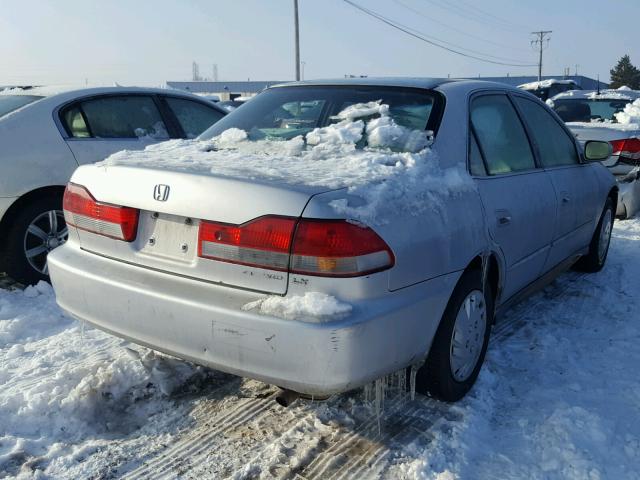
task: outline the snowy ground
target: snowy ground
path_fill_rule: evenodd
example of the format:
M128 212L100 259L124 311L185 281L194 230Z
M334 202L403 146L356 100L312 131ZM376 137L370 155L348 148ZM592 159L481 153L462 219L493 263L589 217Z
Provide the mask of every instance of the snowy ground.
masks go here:
M363 391L344 394L324 403L298 402L287 410L274 403L272 387L205 369L148 351L67 319L56 306L51 288L44 284L21 291L0 278L0 367L0 476L32 478L361 478L365 477L463 479L639 479L640 473L640 219L616 223L607 267L595 276L569 272L535 296L511 310L495 327L488 359L473 392L457 405L446 405L421 396L412 401L390 387L380 425Z

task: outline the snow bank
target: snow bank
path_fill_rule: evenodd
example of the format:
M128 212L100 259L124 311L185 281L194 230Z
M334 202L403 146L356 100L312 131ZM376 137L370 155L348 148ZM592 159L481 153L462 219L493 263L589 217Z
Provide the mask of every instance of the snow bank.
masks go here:
M0 289L0 469L1 476L19 473L11 469L30 459L29 477L34 473L30 469L45 469L52 459L76 455L74 444L102 442L116 435L130 433L145 423L150 415L167 407L169 394L203 370L188 363L169 358L140 347L131 348L125 341L79 324L63 315L55 303L53 291L48 284L40 283L23 291L10 292Z
M243 306L243 310L258 310L260 314L273 316L290 320L300 320L310 322L322 322L341 319L346 317L353 310L351 305L340 301L334 297L321 292L308 292L301 296L290 296L286 297L276 296L270 296L247 304Z
M303 185L323 187L327 189L347 189L349 194L360 196L368 205L349 206L346 199L332 204L338 211L364 222L385 223L391 216L377 214L377 207L383 206L390 211L418 214L437 200L442 205L446 197L475 187L463 164L458 167L442 167L435 150L430 147L433 141L432 132L412 130L396 123L389 114L388 106L376 101L350 106L336 116L337 123L310 131L305 135L286 140L266 139L251 141L248 133L237 129L230 129L209 141L189 140L176 140L150 146L142 151L123 151L115 154L98 164L105 167L121 165L157 168L203 174L211 174L288 185Z

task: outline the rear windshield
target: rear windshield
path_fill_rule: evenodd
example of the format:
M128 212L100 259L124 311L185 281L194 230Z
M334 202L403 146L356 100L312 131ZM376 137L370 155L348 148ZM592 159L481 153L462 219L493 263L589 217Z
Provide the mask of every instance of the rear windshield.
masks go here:
M42 96L18 95L0 95L0 117L42 98Z
M435 112L439 108L440 96L433 92L425 90L406 88L374 87L355 86L343 87L292 86L272 88L262 93L225 117L202 134L199 138L204 140L212 138L231 128L237 128L246 131L249 140L285 140L306 134L316 128L326 126L341 121L337 115L351 105L378 101L389 106L389 115L398 124L413 130L435 130L436 117Z
M617 122L615 114L622 111L630 101L625 99L616 99L612 100L598 99L588 99L561 99L553 100L554 105L553 107L557 114L566 122L613 122Z

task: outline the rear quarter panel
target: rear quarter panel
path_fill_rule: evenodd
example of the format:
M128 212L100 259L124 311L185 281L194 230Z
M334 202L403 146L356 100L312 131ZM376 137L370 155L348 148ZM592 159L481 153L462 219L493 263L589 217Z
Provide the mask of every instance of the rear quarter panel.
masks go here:
M78 165L54 123L52 115L52 108L44 99L0 120L0 197L18 197L30 191L46 186L65 185Z

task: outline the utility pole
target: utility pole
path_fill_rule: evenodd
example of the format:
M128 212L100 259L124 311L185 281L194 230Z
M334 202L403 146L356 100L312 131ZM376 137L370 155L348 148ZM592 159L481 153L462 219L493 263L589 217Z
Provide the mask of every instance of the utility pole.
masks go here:
M545 37L553 32L551 31L536 31L530 33L537 37L533 40L531 42L532 47L538 45L539 47L538 77L538 81L541 81L542 73L542 54L545 44L546 39L547 45L550 39Z
M300 81L301 76L300 75L300 60L299 37L299 28L298 5L298 0L294 0L294 11L295 33L295 53L296 75L296 81Z

